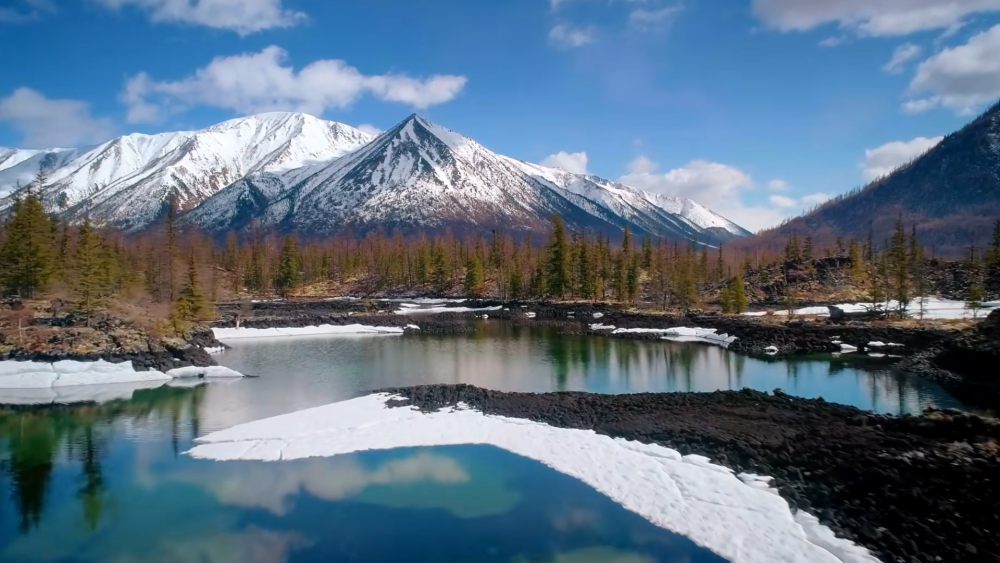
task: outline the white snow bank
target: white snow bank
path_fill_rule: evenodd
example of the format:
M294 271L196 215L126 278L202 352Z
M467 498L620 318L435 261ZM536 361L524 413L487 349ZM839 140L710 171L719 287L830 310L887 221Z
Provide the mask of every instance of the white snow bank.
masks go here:
M772 345L765 348L764 352L769 355L774 355L778 353L779 349L775 346Z
M717 329L683 327L661 328L616 328L611 325L604 325L600 323L590 325L591 330L611 330L611 334L660 334L663 339L678 342L704 342L727 347L738 338L727 334L717 334Z
M380 301L403 303L410 303L420 305L438 305L448 303L461 303L467 300L463 298L452 299L444 298L392 298L390 299L383 299Z
M221 366L177 368L164 373L155 370L136 371L131 362L114 363L102 361L86 362L64 360L52 363L34 362L0 361L0 404L41 404L55 402L96 401L130 397L133 389L156 387L180 378L204 377L209 378L238 378L244 376L238 372Z
M204 367L191 366L172 369L166 372L166 375L173 379L180 378L240 378L244 375L229 368L222 366L210 366Z
M866 549L840 539L814 521L794 515L784 498L756 486L745 484L728 469L711 464L702 456L683 456L673 449L607 437L591 431L557 428L527 420L485 415L466 409L445 409L429 415L409 408L384 408L389 395L372 395L237 426L199 438L188 453L194 457L219 460L251 460L274 461L338 455L374 449L471 444L489 444L538 461L582 481L655 524L689 538L734 563L836 563L877 562Z
M501 306L492 306L490 307L473 308L465 307L438 307L416 308L407 308L395 311L395 313L400 315L417 314L456 313L487 311L496 311L501 309Z
M599 312L595 312L592 316L596 319L602 318L604 315L604 314Z
M338 334L403 334L403 329L399 327L384 327L355 324L339 326L325 324L317 326L260 329L254 328L212 328L213 332L217 340L263 337L296 336L304 336Z
M955 319L972 318L974 314L972 310L967 308L965 302L931 297L926 297L921 305L920 299L909 302L908 313L911 318L920 318L922 309L924 319L950 320ZM800 315L829 316L829 310L825 305L795 309L793 314ZM834 305L847 313L864 312L872 309L872 303L846 303ZM978 317L983 317L988 314L990 309L1000 306L1000 302L984 302L981 310L976 313ZM886 303L878 303L875 309L892 311L898 309L898 302L893 300ZM743 313L747 316L764 316L767 312L758 311ZM774 311L773 315L789 315L787 310Z
M207 353L211 355L218 354L224 352L226 348L223 346L219 346L221 347L205 347L204 349Z
M617 328L613 325L605 325L602 323L595 323L589 325L590 329L595 331L600 330L614 330Z
M34 389L96 384L125 383L148 381L166 381L172 377L157 371L134 371L131 361L116 364L99 360L95 362L81 362L64 360L53 363L5 361L0 362L0 389L25 388Z
M413 330L420 330L420 328L418 325L412 324L408 324L405 328Z

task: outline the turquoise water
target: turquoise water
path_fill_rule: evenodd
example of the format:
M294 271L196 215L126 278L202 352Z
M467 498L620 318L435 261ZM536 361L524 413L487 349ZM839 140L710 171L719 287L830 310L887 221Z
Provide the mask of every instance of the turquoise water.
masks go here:
M219 356L220 363L260 377L184 388L163 387L135 391L130 400L35 409L0 406L0 562L136 562L273 563L326 561L501 562L706 562L722 560L681 537L656 527L581 483L530 460L485 445L395 450L280 463L203 461L183 456L195 437L240 423L359 396L375 388L431 383L469 383L497 389L524 391L581 390L610 393L653 391L702 391L747 387L788 392L888 412L913 412L932 402L939 406L961 406L934 385L892 373L876 360L845 356L769 362L745 358L708 345L563 336L544 328L520 328L489 320L475 334L257 339L232 342L233 348Z
M355 561L374 562L673 562L710 563L725 561L684 538L654 526L578 481L535 462L486 445L404 449L277 463L204 461L180 455L199 431L197 417L211 388L139 390L134 400L43 412L0 412L0 446L3 452L0 486L6 493L0 501L0 562L151 562L258 563Z

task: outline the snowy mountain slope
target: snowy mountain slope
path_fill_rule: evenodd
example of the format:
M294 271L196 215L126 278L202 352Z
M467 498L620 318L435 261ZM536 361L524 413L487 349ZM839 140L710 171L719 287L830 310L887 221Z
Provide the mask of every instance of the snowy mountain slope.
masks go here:
M0 198L7 196L16 189L18 185L25 186L35 179L40 169L49 169L63 165L78 154L77 149L66 149L62 148L38 150L24 149L0 148Z
M595 177L579 175L511 159L494 153L469 138L413 115L356 151L327 163L281 173L249 176L205 201L184 219L204 229L214 231L245 228L253 218L265 226L311 234L327 234L347 229L363 232L375 228L414 230L480 230L501 227L509 231L545 231L550 215L559 214L571 228L619 233L626 224L635 231L681 240L718 241L748 234L745 230L693 202L649 193Z
M68 157L47 164L34 163L32 177L40 164L47 167L47 180L41 191L47 205L72 220L88 214L95 222L127 229L140 229L158 219L171 197L176 197L181 209L191 209L215 193L248 175L277 172L301 168L311 163L324 162L351 151L371 140L371 136L348 126L302 114L275 112L226 121L203 130L163 133L154 135L134 134L117 138L92 148L65 153ZM8 159L22 158L17 171L21 174L31 160L15 154ZM0 212L11 203L8 198L0 201ZM14 186L0 183L0 190L9 190Z

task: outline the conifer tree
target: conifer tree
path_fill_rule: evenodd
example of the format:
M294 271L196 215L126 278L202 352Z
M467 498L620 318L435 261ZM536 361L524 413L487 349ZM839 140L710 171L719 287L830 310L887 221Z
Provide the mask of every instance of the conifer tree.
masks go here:
M814 257L813 253L814 251L813 245L813 241L811 236L805 236L804 243L802 249L802 259L808 263L812 261Z
M995 270L1000 267L1000 219L997 219L994 224L989 253L989 265L991 269Z
M480 297L484 290L484 276L482 263L478 255L473 253L467 263L466 270L464 287L466 295L473 297Z
M730 285L726 284L720 291L720 302L723 314L729 314L733 312L733 297Z
M742 313L747 311L748 307L748 299L746 294L742 276L737 272L732 281L732 289L731 289L733 309L735 313Z
M653 255L653 247L652 240L649 234L646 234L643 241L642 250L642 262L641 266L643 270L649 271L652 267Z
M967 308L972 311L974 319L978 317L978 313L982 306L984 290L982 286L976 283L970 284L966 306Z
M887 258L888 280L891 290L891 298L897 301L900 314L904 314L910 302L910 285L909 281L911 269L908 258L906 233L901 218L898 218L890 241Z
M30 299L46 288L53 274L56 254L56 243L53 236L52 221L46 214L39 197L30 186L23 200L15 200L11 208L11 215L4 227L3 245L0 249L0 283L6 292Z
M631 302L635 301L639 291L640 271L640 262L641 258L638 256L629 261L626 277L626 301Z
M860 243L856 240L852 239L849 244L848 250L848 254L850 262L851 274L852 279L856 282L860 282L864 276L864 263L863 255Z
M798 263L801 259L801 251L798 236L794 234L787 240L785 251L785 259L787 262Z
M596 298L596 285L591 255L591 250L585 236L581 238L578 255L577 268L577 294L584 299L591 299Z
M207 314L208 306L199 287L195 257L193 251L189 257L187 272L185 278L184 283L178 292L175 300L172 305L171 320L175 332L179 334L187 330L191 323L204 319Z
M547 281L547 294L555 298L562 298L570 286L569 280L570 274L565 229L561 218L556 215L552 215L552 230L548 250L548 262L546 275Z
M107 288L107 279L102 269L102 251L100 239L94 232L88 217L78 231L73 263L73 292L76 309L88 318L88 325L92 316L104 305Z
M300 286L302 282L300 259L298 250L295 239L290 236L286 236L283 241L282 247L275 276L275 288L282 297L286 297L292 291Z

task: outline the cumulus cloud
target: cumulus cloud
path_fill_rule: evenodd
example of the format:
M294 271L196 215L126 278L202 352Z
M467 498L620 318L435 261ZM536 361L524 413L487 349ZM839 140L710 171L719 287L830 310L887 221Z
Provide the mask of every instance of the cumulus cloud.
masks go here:
M344 108L367 93L382 100L402 103L420 109L450 101L461 92L467 80L464 76L448 75L435 75L425 79L419 79L399 74L365 75L342 60L318 60L297 71L286 63L287 51L275 46L269 46L260 52L218 57L188 77L175 81L156 81L143 72L128 80L120 98L128 107L127 119L131 122L155 121L165 114L180 112L194 106L202 105L248 113L264 111L291 110L320 115L328 108Z
M23 23L37 19L46 14L55 13L57 10L55 4L50 0L13 0L8 6L0 7L0 23Z
M549 34L549 41L554 45L561 48L577 48L592 42L594 39L594 31L592 27L575 27L569 24L561 23L552 27Z
M148 14L151 20L155 22L184 23L234 31L241 35L247 35L267 29L291 27L306 20L305 14L283 8L281 0L93 0L107 7L117 9L124 7L133 7Z
M786 218L800 214L804 210L830 198L829 194L817 193L796 198L786 195L773 194L761 203L747 203L745 196L755 189L755 184L750 175L735 167L720 163L701 160L695 160L682 167L660 174L655 173L658 165L643 155L627 163L627 173L620 178L620 182L646 191L690 199L704 205L749 230L756 231L777 225ZM773 191L784 191L791 188L785 180L773 179L766 186Z
M627 164L627 171L631 174L646 174L655 172L658 167L657 163L656 163L644 155L640 155Z
M768 198L772 205L779 207L791 207L796 205L796 201L790 197L779 195L772 195Z
M366 123L355 126L355 128L365 133L372 135L377 135L383 132L383 130L371 124Z
M897 47L894 51L889 61L882 67L883 71L892 74L898 74L902 72L908 62L916 58L921 54L922 50L920 46L911 43L907 43Z
M962 25L972 14L1000 11L1000 0L832 0L814 1L792 0L753 0L752 9L754 14L772 28L782 31L802 31L833 23L858 35L875 36L901 36L925 30L946 29L953 30Z
M103 141L112 135L113 127L109 119L92 117L88 103L75 100L49 99L37 91L23 87L17 89L7 97L0 99L0 121L7 122L22 134L22 147L27 148L43 148L68 147Z
M787 191L790 187L787 181L779 178L770 180L768 184L768 188L773 191Z
M919 65L910 85L910 92L930 94L907 102L902 106L905 112L918 113L940 105L963 114L970 113L985 104L1000 97L1000 23L970 38L965 44L942 50Z
M890 142L875 148L865 150L865 162L861 165L865 179L871 181L879 177L887 175L899 167L911 161L937 145L944 138L939 136L934 138L918 137L909 141L898 141Z
M559 168L568 172L580 174L588 174L587 169L588 157L586 152L568 153L564 151L550 155L543 159L540 164L548 167Z

